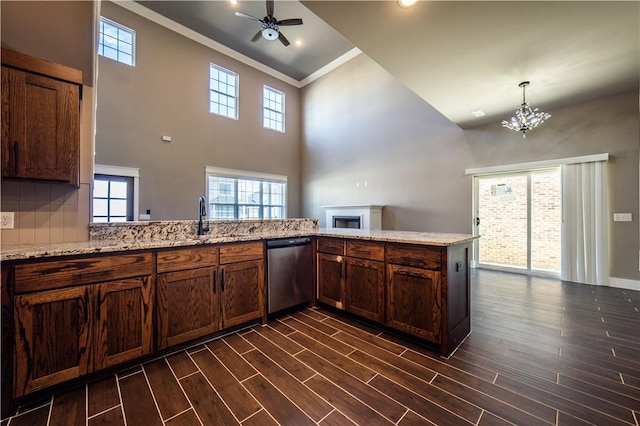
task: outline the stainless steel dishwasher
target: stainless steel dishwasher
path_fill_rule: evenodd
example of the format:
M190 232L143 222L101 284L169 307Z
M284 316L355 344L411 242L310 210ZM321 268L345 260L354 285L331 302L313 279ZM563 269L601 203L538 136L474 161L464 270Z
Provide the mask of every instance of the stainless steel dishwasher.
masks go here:
M311 242L311 238L307 237L267 240L267 259L268 277L267 288L268 310L269 314L311 301L313 297L313 254Z

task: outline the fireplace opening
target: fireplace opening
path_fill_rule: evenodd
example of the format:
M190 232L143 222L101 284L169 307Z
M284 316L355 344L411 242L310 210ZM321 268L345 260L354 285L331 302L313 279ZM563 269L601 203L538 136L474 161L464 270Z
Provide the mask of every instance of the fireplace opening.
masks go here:
M361 229L361 216L333 216L333 228L342 228Z

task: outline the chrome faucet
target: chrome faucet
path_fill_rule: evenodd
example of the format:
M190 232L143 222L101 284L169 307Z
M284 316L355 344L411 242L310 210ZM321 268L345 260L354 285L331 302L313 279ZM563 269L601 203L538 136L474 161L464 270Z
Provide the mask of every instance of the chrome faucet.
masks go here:
M209 226L205 227L203 223L203 217L206 217L207 213L206 212L207 208L206 207L206 201L204 196L200 196L199 199L199 214L198 231L198 235L202 235L206 234L209 230Z

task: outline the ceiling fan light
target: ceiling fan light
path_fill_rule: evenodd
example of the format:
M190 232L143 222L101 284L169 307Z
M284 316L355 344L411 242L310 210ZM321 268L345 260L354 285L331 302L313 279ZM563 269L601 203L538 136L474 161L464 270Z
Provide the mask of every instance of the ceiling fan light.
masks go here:
M266 39L272 41L278 39L279 35L278 31L272 28L267 27L269 28L264 28L262 31L262 36Z

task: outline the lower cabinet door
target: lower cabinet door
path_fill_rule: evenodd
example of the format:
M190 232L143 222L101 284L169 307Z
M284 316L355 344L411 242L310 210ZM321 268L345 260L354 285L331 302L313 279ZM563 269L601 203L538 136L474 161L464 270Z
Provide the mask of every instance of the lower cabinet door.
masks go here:
M380 323L384 323L384 262L351 258L347 257L345 260L345 309L348 311L363 317Z
M96 298L96 308L95 365L93 369L97 370L128 361L152 352L152 318L153 314L152 295L152 278L148 276L125 279L96 285L91 288Z
M225 328L261 317L265 308L264 297L264 260L254 260L242 262L227 264L220 267L221 327Z
M219 329L219 289L216 280L216 268L211 267L159 274L158 279L157 303L159 348L162 349L200 337L213 333Z
M317 258L317 282L318 300L322 302L340 309L344 309L344 305L342 271L343 265L342 261L343 257L338 255L322 253L318 253Z
M58 383L76 378L90 371L92 328L93 324L89 289L86 285L69 288L15 296L15 335L16 341L14 363L15 398Z
M412 267L388 264L387 269L388 280L387 295L387 325L401 331L406 332L436 343L440 343L440 333L442 317L441 277L440 272Z

